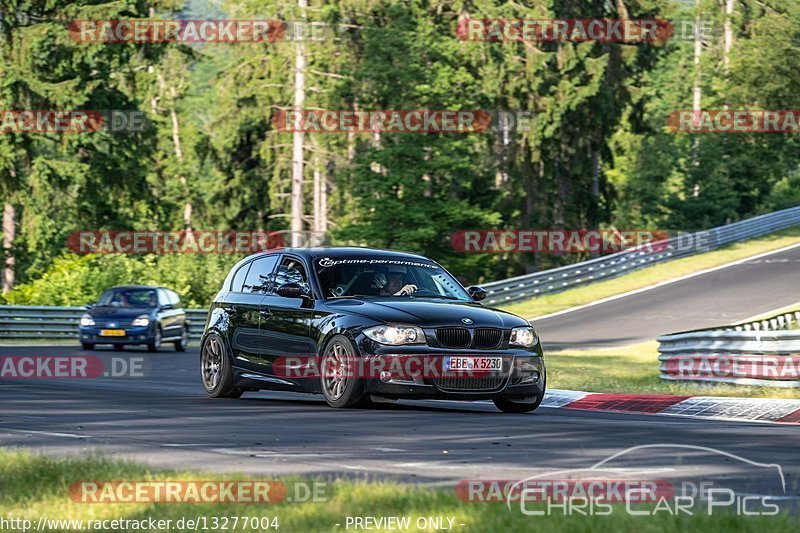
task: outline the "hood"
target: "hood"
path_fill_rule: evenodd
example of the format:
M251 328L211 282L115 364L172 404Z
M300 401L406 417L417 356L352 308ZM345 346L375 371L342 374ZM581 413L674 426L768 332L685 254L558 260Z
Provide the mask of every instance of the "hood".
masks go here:
M108 306L95 306L86 312L95 319L117 319L121 320L126 319L133 319L142 315L151 315L155 309L148 307L129 307L125 308Z
M461 302L426 299L401 299L388 297L384 299L341 299L326 303L330 308L357 314L383 322L411 324L425 327L454 326L509 328L528 325L527 321L511 313L486 307L474 302ZM474 323L468 324L462 322L463 318L471 319Z

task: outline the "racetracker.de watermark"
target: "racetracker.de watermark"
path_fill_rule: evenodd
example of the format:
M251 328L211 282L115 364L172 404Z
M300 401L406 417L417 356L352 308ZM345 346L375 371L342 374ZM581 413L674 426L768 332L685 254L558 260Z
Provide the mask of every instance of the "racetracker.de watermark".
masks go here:
M68 26L69 36L76 41L86 43L159 43L167 42L188 43L272 43L288 41L324 41L333 37L333 27L325 23L302 21L288 21L273 19L253 19L249 20L227 19L204 19L200 20L168 19L119 19L115 20L73 20Z
M542 368L524 358L511 359L497 356L436 356L391 354L352 359L342 362L325 359L321 362L315 356L277 356L272 362L271 374L280 378L295 380L329 378L349 378L388 381L402 381L422 383L424 380L454 378L466 380L481 380L501 372L510 373L515 384L526 383L536 383L542 374ZM498 338L496 342L500 344L503 340Z
M749 355L745 354L711 355L700 354L694 355L682 355L670 356L665 354L661 356L662 360L661 369L663 373L678 378L741 378L795 381L800 380L800 355Z
M77 481L69 486L68 495L72 501L83 504L271 504L284 502L305 503L309 502L314 503L326 502L328 497L328 487L326 482L311 482L297 481L289 483L273 480L132 480L87 480Z
M611 253L633 248L641 248L647 244L650 251L664 250L666 245L661 242L669 238L668 232L661 230L594 230L582 229L580 230L458 230L451 235L451 244L454 251L466 253L553 253L557 254L568 253Z
M675 34L675 28L669 21L657 18L647 19L614 19L598 18L576 19L505 19L465 18L458 20L456 34L459 39L469 41L487 41L491 42L508 41L551 42L583 42L590 41L636 43L666 41Z
M669 114L667 118L667 124L670 131L688 133L800 133L800 110L677 110Z
M106 358L98 356L59 356L39 355L37 356L6 356L0 357L0 379L87 379L110 378L140 378L145 376L151 368L143 356L115 356Z
M0 133L16 133L20 134L51 133L68 134L106 132L137 132L144 131L149 127L149 123L144 112L137 110L56 110L40 109L38 110L0 110Z
M248 231L226 230L161 231L86 230L69 233L67 240L67 246L70 251L79 254L97 253L142 255L147 254L246 254L288 247L321 247L327 242L324 233L311 231L294 232L288 231L266 231L258 230Z

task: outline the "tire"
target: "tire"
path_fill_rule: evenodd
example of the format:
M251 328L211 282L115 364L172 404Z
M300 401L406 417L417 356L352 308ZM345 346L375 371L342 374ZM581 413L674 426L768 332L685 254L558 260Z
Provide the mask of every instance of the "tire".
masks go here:
M244 390L235 386L233 376L231 361L225 342L219 335L211 333L207 336L201 348L200 363L202 384L209 397L216 398L238 398L243 394Z
M528 403L521 403L512 401L507 398L498 398L493 400L493 402L499 410L505 413L528 413L537 409L543 400L544 395L537 397L536 401Z
M179 341L174 342L174 346L176 351L181 352L185 352L188 344L188 329L184 328Z
M124 345L116 344L114 346L113 344L115 352L116 351L121 351L124 349Z
M95 346L93 343L81 343L82 348L85 350L94 350Z
M356 351L351 341L342 335L335 335L327 344L320 361L321 377L320 375L322 393L329 406L337 408L364 407L370 405L369 396L365 393L362 379L351 375L347 375L347 367L353 368L352 363L356 356Z
M160 327L157 327L153 339L147 343L147 348L149 352L156 352L160 348L162 335Z

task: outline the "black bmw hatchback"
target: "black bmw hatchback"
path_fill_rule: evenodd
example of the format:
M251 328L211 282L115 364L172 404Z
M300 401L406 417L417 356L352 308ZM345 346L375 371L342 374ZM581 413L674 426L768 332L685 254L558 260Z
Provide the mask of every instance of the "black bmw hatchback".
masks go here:
M487 293L479 287L465 288L438 263L418 255L361 248L322 248L314 249L289 249L252 255L234 265L212 303L202 341L201 354L202 383L209 396L235 398L247 391L265 389L322 394L332 407L363 406L375 402L409 399L492 400L501 411L516 413L534 411L541 402L545 392L546 373L541 344L531 325L521 317L479 304Z

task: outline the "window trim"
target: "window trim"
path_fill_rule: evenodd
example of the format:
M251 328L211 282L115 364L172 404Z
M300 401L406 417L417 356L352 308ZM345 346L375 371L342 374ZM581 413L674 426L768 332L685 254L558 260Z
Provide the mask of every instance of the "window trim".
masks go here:
M280 258L276 265L276 267L273 274L282 263L284 258L290 258L302 264L305 270L310 291L310 295L313 300L319 300L319 291L317 290L316 279L312 269L309 269L309 263L305 257L292 253L282 253ZM291 300L296 300L296 298L285 298L281 297L276 294L268 294L268 296Z
M242 289L244 286L245 282L248 278L251 267L255 262L263 259L277 257L278 259L273 266L273 268L268 275L273 274L279 265L282 255L280 254L270 253L255 257L237 269L231 279L229 292L240 294L259 294L263 296L268 296L269 294L260 292L244 291L243 290L237 291L233 289L233 283L239 271L247 266L247 273L245 274L245 278L242 283Z

